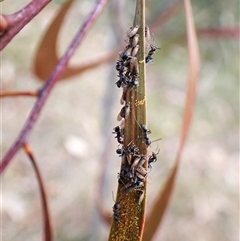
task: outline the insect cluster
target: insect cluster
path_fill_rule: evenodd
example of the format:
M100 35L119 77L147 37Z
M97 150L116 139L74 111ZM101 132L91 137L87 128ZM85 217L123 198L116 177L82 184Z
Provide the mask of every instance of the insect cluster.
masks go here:
M116 83L117 87L123 89L122 96L120 102L123 106L120 111L117 117L117 121L122 121L120 125L113 128L113 133L119 144L119 148L115 151L122 159L121 170L118 176L118 181L121 186L121 191L123 194L127 194L133 191L139 192L138 204L140 205L144 197L144 192L143 188L147 176L152 167L151 164L157 161L157 153L152 152L152 155L145 155L140 152L139 148L135 145L133 140L127 145L124 146L124 124L130 113L131 108L130 103L126 100L126 96L134 89L136 89L139 84L139 62L136 56L139 49L139 33L138 35L139 26L137 25L130 28L127 32L127 45L123 51L119 53L119 59L116 63L116 69L118 73L118 80ZM142 135L138 137L145 143L147 147L151 145L151 141L148 136L151 132L144 123L141 125L137 122L142 131ZM152 57L154 53L158 48L150 44L150 49L145 59L146 64L154 60ZM120 203L116 202L113 207L113 214L115 222L119 222L120 218L119 215ZM148 27L145 28L145 38L149 31Z

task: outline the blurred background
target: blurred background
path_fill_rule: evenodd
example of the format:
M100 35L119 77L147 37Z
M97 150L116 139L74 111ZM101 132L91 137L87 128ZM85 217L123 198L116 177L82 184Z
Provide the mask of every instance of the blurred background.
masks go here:
M99 177L104 174L104 208L110 212L113 205L112 193L116 194L120 160L115 151L118 145L111 131L118 124L116 117L121 107L119 101L122 92L116 87L117 75L115 68L116 59L109 63L58 83L51 94L30 137L30 142L46 184L50 209L54 228L55 240L63 241L108 240L109 227L101 218L96 209L96 195L99 189ZM211 31L207 34L198 33L201 58L201 69L196 106L190 134L183 156L172 201L161 226L155 236L154 241L214 241L239 240L239 163L239 39L230 36L225 32L218 37ZM147 86L148 126L152 130L151 139L163 139L152 144L149 151L155 151L160 148L158 159L149 175L147 214L161 189L174 163L178 146L185 104L188 62L184 6L176 1L154 1L147 1L146 12L146 22L152 28L151 43L161 48L154 56L154 63L147 64ZM1 177L2 189L2 240L35 241L42 240L42 219L38 185L30 162L23 151L19 151ZM1 71L2 91L36 90L43 84L33 72L33 64L37 49L46 30L64 1L55 0L46 7L20 32L2 52ZM111 51L121 44L125 44L126 32L132 24L136 1L112 0L107 6L99 19L87 36L70 62L70 66L79 66L83 63L88 63ZM196 27L198 30L232 28L239 26L239 1L233 0L230 5L228 1L202 1L192 0ZM18 97L1 99L2 125L2 156L6 153L18 135L35 101L34 97ZM59 36L58 47L59 57L63 54L77 30L91 9L95 1L75 1L66 17ZM29 1L4 0L1 4L2 14L11 14L26 5ZM166 10L176 5L176 11L168 18L160 20Z

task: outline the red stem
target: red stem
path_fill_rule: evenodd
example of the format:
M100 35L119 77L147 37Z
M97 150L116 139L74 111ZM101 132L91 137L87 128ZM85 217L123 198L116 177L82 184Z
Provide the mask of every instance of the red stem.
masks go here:
M32 151L29 145L25 143L23 147L31 162L33 166L34 172L35 170L36 177L38 181L40 191L42 210L43 214L44 234L44 241L52 241L53 239L52 223L51 222L48 204L47 199L47 195L46 190L43 179L41 173L34 156Z
M61 75L64 71L70 59L90 28L96 20L99 15L103 9L108 0L97 0L95 5L92 11L88 16L82 26L77 33L67 50L59 62L46 82L42 87L39 92L39 97L36 102L30 114L17 139L10 149L6 154L3 159L0 168L0 174L3 172L21 146L25 143L45 103L52 89Z
M197 34L200 36L204 36L212 38L234 38L239 39L240 37L240 29L239 27L235 27L231 28L232 27L227 28L227 27L225 28L213 28L199 29L197 30Z
M4 16L7 21L8 25L8 29L4 32L0 38L0 51L13 39L15 35L43 9L48 3L52 1L53 0L32 0L30 3L20 10L10 15Z
M1 93L0 91L0 98L8 97L12 97L25 96L29 96L34 97L38 96L38 92L34 91L17 91L15 92L5 92Z

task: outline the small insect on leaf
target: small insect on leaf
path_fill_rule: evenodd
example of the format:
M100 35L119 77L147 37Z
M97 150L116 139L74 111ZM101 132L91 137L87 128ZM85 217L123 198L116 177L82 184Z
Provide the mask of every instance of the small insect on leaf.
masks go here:
M119 52L119 56L123 61L128 60L130 56L131 48L128 48L128 47L123 51Z
M138 25L135 26L130 28L127 32L127 35L130 39L132 37L137 33L140 26Z
M151 141L149 137L148 138L148 134L152 133L150 132L152 131L148 129L146 125L142 125L141 128L143 132L143 136L142 137L144 140L146 145L149 146L151 143Z
M123 117L124 118L127 119L129 115L130 111L130 104L131 103L127 102L124 107L123 106L119 113L117 117L117 121L121 121Z
M134 75L138 76L139 74L139 68L138 61L136 57L132 57L130 61L130 70L132 74L133 75Z
M155 46L151 44L150 46L150 50L149 50L148 54L145 59L145 62L148 63L153 61L153 58L152 57L156 50L161 49L159 48L158 48Z
M139 49L139 45L137 45L132 49L131 56L134 57L137 55Z
M140 174L145 178L148 173L146 169L142 166L138 166L135 170L137 171L135 172Z
M116 137L119 144L123 144L124 133L124 129L121 129L120 126L116 126L113 130L115 131L111 133L116 134L115 139Z
M133 170L137 165L138 167L139 162L141 158L141 156L135 156L134 158L131 166L131 170Z
M132 48L136 47L137 43L138 45L139 39L139 34L136 34L136 35L132 37L131 43L130 43Z

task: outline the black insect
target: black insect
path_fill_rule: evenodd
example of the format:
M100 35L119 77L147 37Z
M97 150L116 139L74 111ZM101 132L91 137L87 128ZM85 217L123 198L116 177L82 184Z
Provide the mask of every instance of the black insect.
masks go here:
M128 149L127 147L125 151L127 155L130 155L139 154L139 148L137 146L133 145L134 146L129 146Z
M137 87L139 85L139 81L137 79L133 79L131 83L132 88L133 87Z
M131 57L129 50L130 51L132 50L128 48L128 45L125 50L125 51L120 52L119 55L122 60L125 61L129 60Z
M115 202L115 203L112 209L113 209L113 217L116 222L119 222L120 220L120 213L119 215L120 203L119 202Z
M131 182L129 186L125 186L123 189L123 193L126 194L134 190L137 190L144 186L144 182L140 180L135 181L137 182L132 183Z
M114 199L113 192L112 193L112 197L114 202L115 202L112 208L113 212L113 218L116 222L120 222L120 212L119 214L120 207L120 203L118 200L117 203Z
M124 150L124 154L127 155L132 155L139 154L139 148L138 147L134 145L135 146L127 146Z
M118 148L116 151L116 152L119 156L123 156L124 154L124 152L122 148Z
M145 62L148 63L154 60L153 59L152 57L156 50L161 48L158 48L151 44L150 46L150 50L149 50L148 54L145 59Z
M122 85L123 80L121 78L114 84L116 84L119 89Z
M118 60L116 63L116 70L120 73L118 74L122 74L127 71L127 69L123 60Z
M126 156L132 155L139 154L139 148L137 146L133 145L134 146L127 146L124 148L118 148L116 151L117 154L119 154L119 156L127 155Z
M120 74L118 75L119 79L115 84L116 84L118 88L122 87L126 87L129 83L130 82L131 82L130 78L125 74Z
M121 129L120 126L116 126L113 130L115 131L111 133L116 134L115 138L117 138L118 143L123 144L124 129Z
M160 150L159 149L157 153L152 152L152 154L149 158L148 163L148 167L151 171L152 167L151 164L157 161L157 155L158 155Z
M143 132L143 137L145 141L145 143L148 147L151 143L151 141L149 137L148 138L148 134L152 133L150 132L152 131L148 129L146 125L142 125L141 127Z
M136 88L139 84L139 82L137 78L138 77L132 76L130 80L129 78L128 81L127 80L125 87L129 90L133 89L131 88Z
M118 175L118 179L119 177L118 182L119 184L123 184L125 186L126 183L130 181L132 177L130 172L130 168L126 166L122 166L121 169L120 175L119 173Z

